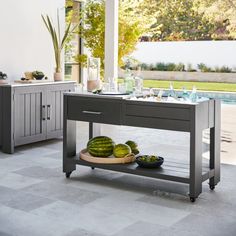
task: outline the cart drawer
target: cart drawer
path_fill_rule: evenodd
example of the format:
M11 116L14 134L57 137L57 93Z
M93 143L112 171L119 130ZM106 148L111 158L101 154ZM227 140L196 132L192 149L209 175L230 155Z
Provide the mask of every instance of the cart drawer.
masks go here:
M116 124L121 124L121 114L122 114L121 110L122 106L121 101L117 100L110 99L110 100L106 99L106 100L98 98L76 97L68 97L67 114L68 119L75 120L91 122L97 123Z
M154 118L167 119L176 120L180 120L189 121L190 119L190 109L188 108L175 108L171 107L155 106L145 105L147 106L141 105L137 105L127 104L126 106L126 110L125 114L128 116L145 117Z

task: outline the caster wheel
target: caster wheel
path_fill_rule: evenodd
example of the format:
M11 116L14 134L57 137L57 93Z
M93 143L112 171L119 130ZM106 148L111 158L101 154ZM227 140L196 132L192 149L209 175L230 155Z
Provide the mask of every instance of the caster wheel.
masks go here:
M96 167L91 167L92 170L96 169L94 168Z
M192 197L190 197L190 200L192 203L196 201L196 198Z
M211 190L214 190L215 189L215 185L211 185L209 186Z
M70 178L70 176L72 172L66 172L65 174L66 178Z

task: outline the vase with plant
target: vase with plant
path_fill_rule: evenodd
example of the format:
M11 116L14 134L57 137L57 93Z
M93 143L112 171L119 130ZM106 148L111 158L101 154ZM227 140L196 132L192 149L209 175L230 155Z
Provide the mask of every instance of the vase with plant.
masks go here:
M63 80L62 72L62 68L61 55L67 39L70 34L74 31L75 27L74 26L72 30L71 27L71 22L69 22L65 30L63 37L61 37L60 26L59 12L57 10L57 26L54 26L52 21L50 17L48 15L44 16L42 14L42 18L45 25L47 29L50 34L52 41L54 50L55 62L56 65L55 70L54 77L54 81L59 81Z

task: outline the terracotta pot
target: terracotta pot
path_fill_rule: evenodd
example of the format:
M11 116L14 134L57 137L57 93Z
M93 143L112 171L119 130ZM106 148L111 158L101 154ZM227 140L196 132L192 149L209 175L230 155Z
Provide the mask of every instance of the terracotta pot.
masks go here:
M7 84L7 81L5 80L0 79L0 84Z
M63 76L61 72L55 72L54 75L54 81L63 81Z
M100 80L88 80L87 83L87 91L92 92L94 90L99 89L100 85Z

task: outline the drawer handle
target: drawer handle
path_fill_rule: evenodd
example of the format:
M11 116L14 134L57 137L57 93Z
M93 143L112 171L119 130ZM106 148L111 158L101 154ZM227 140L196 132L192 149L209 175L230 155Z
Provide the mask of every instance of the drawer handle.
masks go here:
M82 111L82 113L87 114L97 115L101 115L103 113L101 112L87 111Z
M47 105L47 120L50 120L51 116L51 105Z
M46 105L43 105L42 108L42 120L46 120L45 115L46 117L45 106Z

